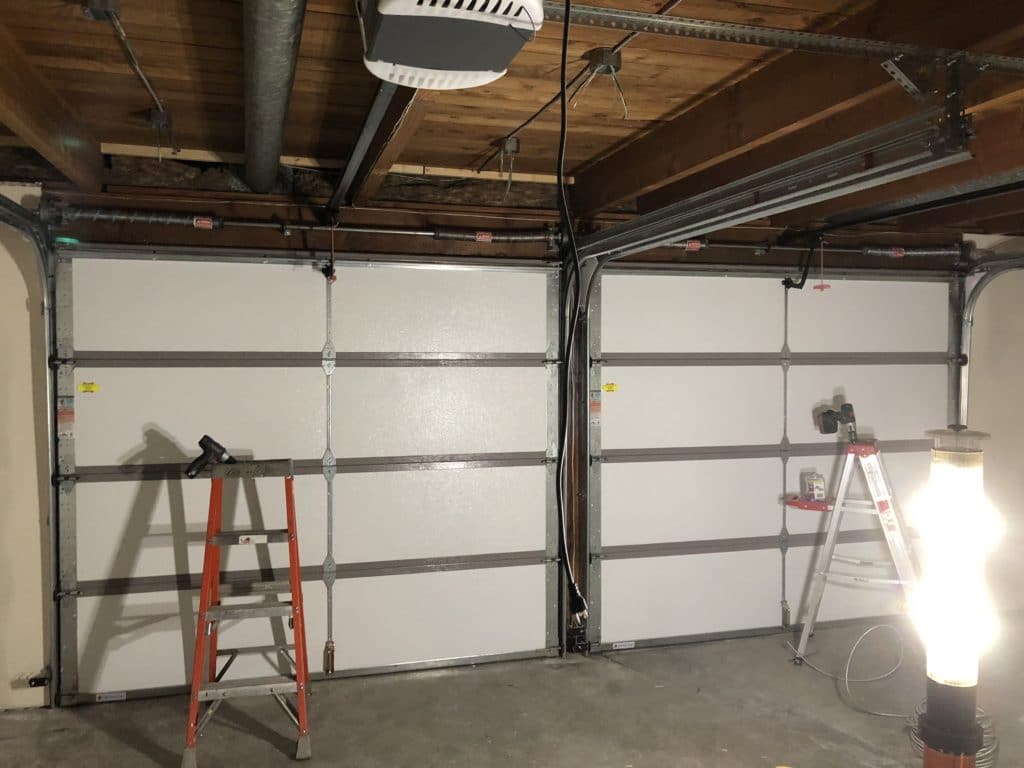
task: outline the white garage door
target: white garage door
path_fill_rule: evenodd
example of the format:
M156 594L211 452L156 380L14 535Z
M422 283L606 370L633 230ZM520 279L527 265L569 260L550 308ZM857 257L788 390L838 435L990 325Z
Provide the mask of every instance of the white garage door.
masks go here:
M203 263L92 257L60 264L58 320L62 345L61 426L62 702L125 698L182 686L190 674L196 592L202 564L209 480L184 480L180 469L197 453L197 438L208 432L241 458L294 458L309 648L316 673L327 628L325 573L328 514L333 524L333 559L338 563L332 616L339 674L547 654L556 651L554 537L549 451L555 414L550 413L557 331L555 275L539 270L439 269L341 264L332 289L315 264ZM226 487L225 527L282 527L284 510L281 480L267 478ZM282 549L228 549L223 567L234 585L271 578ZM255 619L224 628L221 648L267 646L289 634L282 625ZM231 675L266 675L280 662L270 652L240 655ZM337 465L330 510L322 458L327 444L327 387L332 389L331 430ZM329 295L337 367L329 378L322 367Z
M910 497L925 480L929 458L925 430L945 426L947 413L948 283L831 280L831 290L789 291L788 300L778 278L613 274L602 276L598 302L600 335L592 338L592 356L597 361L591 395L593 467L591 517L591 641L609 649L733 634L781 626L786 605L798 623L824 520L818 513L784 510L781 497L798 489L800 472L814 469L830 478L837 460L837 437L818 434L812 415L814 408L840 395L856 406L861 432L877 438L898 499ZM821 612L822 620L890 614L898 610L900 595L890 590L830 585ZM847 516L842 554L889 560L875 520L867 516Z

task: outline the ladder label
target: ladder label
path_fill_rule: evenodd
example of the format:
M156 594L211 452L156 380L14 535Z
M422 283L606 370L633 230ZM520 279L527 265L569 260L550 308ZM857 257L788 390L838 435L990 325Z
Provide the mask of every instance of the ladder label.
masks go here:
M885 484L880 465L878 461L877 455L862 458L862 462L866 478L872 498L878 503L880 499L885 499L888 495L888 490Z

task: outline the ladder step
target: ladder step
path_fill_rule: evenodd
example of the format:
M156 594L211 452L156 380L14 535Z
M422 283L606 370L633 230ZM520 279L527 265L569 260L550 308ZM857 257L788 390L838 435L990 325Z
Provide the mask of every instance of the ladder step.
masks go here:
M294 651L295 645L265 645L263 646L250 646L238 648L218 648L217 656L246 655L250 655L279 652L284 653Z
M272 529L266 530L252 529L248 530L223 531L211 537L211 543L217 546L253 545L284 542L288 541L288 529Z
M271 676L259 678L206 683L201 686L198 695L198 701L213 701L217 700L244 697L265 696L277 694L297 693L297 685L295 679L285 676Z
M838 555L833 555L832 561L859 567L892 567L890 562L867 560Z
M278 594L290 592L291 587L288 581L280 580L282 581L270 581L252 582L241 584L236 584L221 582L219 589L221 596L245 596L257 594Z
M247 619L265 617L292 616L292 606L291 601L271 604L241 605L232 605L228 606L218 605L209 607L206 615L207 621L221 621L235 619Z
M829 581L835 581L847 583L864 584L877 584L894 586L909 585L913 583L897 579L891 579L871 577L867 577L851 574L828 572L824 577Z

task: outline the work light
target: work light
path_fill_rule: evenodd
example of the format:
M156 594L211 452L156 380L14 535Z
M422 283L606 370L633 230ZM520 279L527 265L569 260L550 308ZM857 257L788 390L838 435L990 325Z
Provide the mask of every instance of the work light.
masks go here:
M983 741L976 715L976 690L980 657L996 638L999 625L985 579L986 560L1002 536L1002 518L984 494L982 440L989 435L964 429L945 429L928 433L935 439L928 485L913 507L910 522L919 534L920 579L910 598L910 614L925 647L927 658L927 710L920 720L921 735L926 748L924 766L970 768Z

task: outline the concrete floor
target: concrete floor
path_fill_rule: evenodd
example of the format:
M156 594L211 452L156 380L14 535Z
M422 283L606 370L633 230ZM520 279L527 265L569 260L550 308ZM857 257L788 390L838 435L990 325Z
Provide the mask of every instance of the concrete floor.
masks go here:
M524 766L607 768L777 768L887 768L917 766L901 720L862 715L841 703L834 682L789 662L788 634L766 637L634 651L592 657L505 663L453 670L346 680L313 686L313 764L365 768ZM36 766L179 766L187 701L183 696L137 702L0 714L0 766ZM253 699L224 705L199 742L199 766L289 766L293 741L289 724L273 700ZM986 660L981 704L993 714L1002 744L1001 766L1024 766L1024 696L1020 686L1024 657L1006 638L1019 637L1024 621L1016 618L1005 626L1001 644ZM853 687L863 705L900 712L912 710L923 694L922 658L906 626L907 654L903 669L888 682ZM815 662L831 670L842 670L848 650L865 627L859 625L822 629L814 640ZM879 632L866 641L852 674L866 676L888 668L895 658L893 638Z

